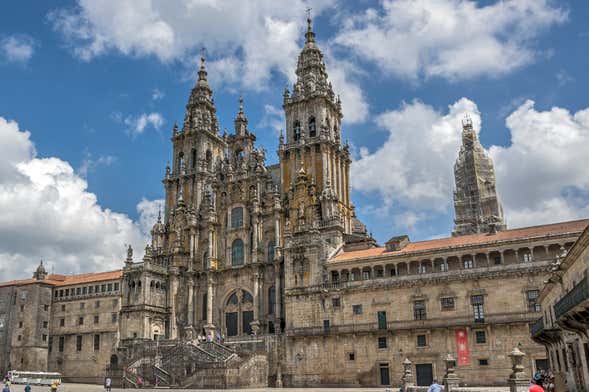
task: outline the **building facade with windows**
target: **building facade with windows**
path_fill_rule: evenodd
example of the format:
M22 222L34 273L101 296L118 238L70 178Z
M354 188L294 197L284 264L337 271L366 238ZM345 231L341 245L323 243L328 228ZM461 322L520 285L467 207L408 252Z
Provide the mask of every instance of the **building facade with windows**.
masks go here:
M531 334L533 339L545 347L550 364L555 374L555 385L558 390L567 390L577 392L589 390L589 287L588 279L589 275L589 227L582 234L566 254L554 260L548 280L538 299L541 305L542 311L541 317L531 326Z
M266 151L255 147L256 134L249 128L241 98L232 135L220 131L204 58L188 101L183 125L172 127L172 159L164 174L165 206L152 229L152 238L141 260L136 260L130 247L121 271L75 276L47 275L41 266L33 279L0 284L0 364L3 370L22 366L61 371L66 378L80 380L103 374L106 367L131 369L134 375L143 374L145 379L169 380L173 372L176 385L227 385L236 367L256 375L243 385L338 386L399 385L404 359L410 359L417 382L422 386L443 375L442 357L449 353L456 357L458 377L467 385L504 384L510 372L509 352L517 345L527 354L527 370L545 366L545 349L530 339L528 325L543 313L537 298L555 258L568 250L588 224L587 220L507 230L495 185L493 166L468 118L462 125L462 144L455 166L455 226L451 237L412 242L407 235L395 236L379 247L356 215L350 195L350 150L342 138L342 105L332 86L309 19L303 48L297 60L296 83L282 93L286 129L277 142L278 165L265 165ZM198 343L200 335L224 344ZM197 373L220 357L207 374ZM239 353L242 362L229 362Z

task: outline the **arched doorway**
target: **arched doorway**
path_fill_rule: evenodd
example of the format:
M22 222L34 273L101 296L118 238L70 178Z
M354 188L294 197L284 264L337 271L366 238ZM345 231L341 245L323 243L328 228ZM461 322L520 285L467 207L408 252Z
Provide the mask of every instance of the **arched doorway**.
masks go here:
M251 324L254 318L253 305L253 296L248 292L244 290L238 290L229 296L225 308L225 322L226 336L250 335L252 331Z

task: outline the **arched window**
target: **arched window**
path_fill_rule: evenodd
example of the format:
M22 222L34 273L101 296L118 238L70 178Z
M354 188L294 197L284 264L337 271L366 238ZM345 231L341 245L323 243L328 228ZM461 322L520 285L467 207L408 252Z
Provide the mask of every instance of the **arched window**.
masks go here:
M183 152L181 152L178 154L177 165L177 171L180 172L182 171L182 168L184 164L184 156Z
M275 302L276 304L275 298L276 300L275 294L276 296L275 288L276 287L272 286L268 288L268 314L270 314L270 315L275 313Z
M150 284L150 290L151 290L153 291L155 287L155 282L152 280Z
M196 149L192 149L191 154L191 167L194 168L196 167L196 161L197 157L196 153Z
M309 137L315 137L317 133L316 132L316 122L315 117L310 117L308 125L309 133Z
M203 254L202 264L202 268L203 270L207 270L208 268L208 251L205 251Z
M294 141L298 141L300 139L301 133L301 129L300 120L299 122L298 120L294 122L293 127L293 135Z
M241 239L237 239L233 241L232 246L232 250L231 254L232 256L231 261L232 259L232 265L235 266L243 265L244 263L244 245L242 240Z
M213 165L213 160L212 153L209 149L208 151L207 149L205 157L208 171L212 171Z
M251 324L253 320L253 298L251 294L244 290L238 290L231 295L228 299L225 306L225 321L226 335L229 336L247 335L252 333Z
M236 207L231 210L231 228L239 228L243 226L243 208L241 207Z
M267 262L273 262L275 255L275 242L276 241L272 240L268 242L267 251Z

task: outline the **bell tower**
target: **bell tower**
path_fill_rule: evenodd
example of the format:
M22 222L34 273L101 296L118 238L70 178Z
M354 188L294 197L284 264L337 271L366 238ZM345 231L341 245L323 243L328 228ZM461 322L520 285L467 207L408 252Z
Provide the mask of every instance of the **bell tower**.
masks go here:
M287 211L287 224L293 228L302 224L323 226L327 225L338 226L345 234L351 231L351 218L352 212L350 199L349 182L350 155L348 146L341 143L342 109L340 99L336 97L329 81L322 53L316 44L310 15L307 19L307 27L304 46L298 58L296 73L297 79L291 92L287 87L284 92L283 101L286 123L286 141L281 134L278 153L280 158L282 191Z

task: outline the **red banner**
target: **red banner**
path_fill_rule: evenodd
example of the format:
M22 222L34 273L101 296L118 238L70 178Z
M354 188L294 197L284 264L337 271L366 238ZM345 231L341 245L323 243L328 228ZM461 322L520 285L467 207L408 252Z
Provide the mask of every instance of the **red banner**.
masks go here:
M469 354L468 341L468 337L466 329L462 328L460 329L456 329L455 332L457 352L457 366L469 366Z

